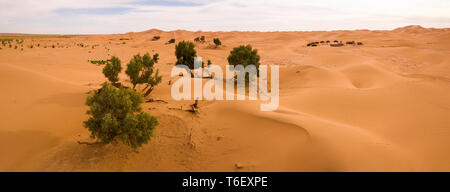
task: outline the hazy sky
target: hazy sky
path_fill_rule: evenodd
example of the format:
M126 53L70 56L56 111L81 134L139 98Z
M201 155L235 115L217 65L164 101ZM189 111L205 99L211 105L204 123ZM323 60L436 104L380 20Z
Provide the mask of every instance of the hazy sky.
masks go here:
M212 31L230 31L234 30L255 31L280 31L299 30L303 31L320 30L353 29L390 29L407 25L421 25L425 27L450 27L450 0L265 0L125 0L0 0L0 33L58 33L62 34L89 33L120 33L134 31L141 31L153 28L165 30L174 30L178 29Z

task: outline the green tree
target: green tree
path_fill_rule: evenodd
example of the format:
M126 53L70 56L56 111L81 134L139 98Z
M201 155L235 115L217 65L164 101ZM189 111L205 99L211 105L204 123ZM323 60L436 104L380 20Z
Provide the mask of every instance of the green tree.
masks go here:
M112 56L110 60L107 61L107 63L103 69L103 73L108 79L110 81L115 85L116 85L118 80L119 80L118 76L122 69L120 60L118 57Z
M189 41L180 41L175 47L175 54L177 59L176 64L177 65L179 64L188 66L190 69L194 69L194 57L198 56L196 54L195 47L194 43L193 43Z
M255 65L255 66L259 73L260 57L258 54L258 50L256 49L252 49L252 45L242 45L238 47L235 47L230 53L230 54L227 59L229 64L234 66L238 65L242 65L245 67L249 65Z
M251 45L242 45L238 47L235 47L231 52L230 50L230 54L227 59L229 64L234 66L239 65L243 65L245 68L249 65L254 65L257 71L257 76L259 76L259 65L260 57L258 54L258 50L256 49L252 49ZM249 80L248 76L246 76L246 80Z
M159 124L157 118L147 113L142 111L141 105L143 101L143 98L141 94L129 88L118 88L106 82L105 82L101 89L88 97L86 103L90 108L86 113L91 117L86 121L84 121L84 125L90 132L92 138L99 140L104 143L109 143L119 141L135 149L139 148L144 144L148 143L155 127Z
M162 81L162 76L159 75L159 70L154 70L154 65L158 62L159 58L159 54L154 54L152 58L149 54L150 53L146 53L143 57L139 54L135 55L130 61L127 66L126 74L129 76L131 81L133 85L134 90L137 84L147 84L144 90L148 88L144 96L147 96L152 91L154 87Z
M222 44L219 38L214 38L213 41L214 43L216 48Z

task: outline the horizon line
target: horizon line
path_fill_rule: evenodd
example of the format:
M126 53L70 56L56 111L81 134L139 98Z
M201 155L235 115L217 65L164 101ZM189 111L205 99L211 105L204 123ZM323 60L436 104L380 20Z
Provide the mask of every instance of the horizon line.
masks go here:
M167 32L171 32L184 31L194 33L202 32L207 33L215 33L238 32L247 32L260 33L283 32L328 32L351 31L392 31L400 29L405 29L413 27L417 27L420 29L426 29L443 30L450 29L450 27L424 27L421 25L404 25L406 26L391 28L393 29L369 29L365 28L355 29L346 29L324 30L286 30L278 31L274 30L260 31L233 30L228 31L220 30L216 31L202 30L195 30L197 31L183 29L169 30L164 30L156 28L152 28L147 30L139 31L132 31L120 33L63 33L36 33L16 32L12 33L10 32L4 33L0 32L0 35L71 35L75 36L88 35L121 35L131 33L141 33L151 31Z

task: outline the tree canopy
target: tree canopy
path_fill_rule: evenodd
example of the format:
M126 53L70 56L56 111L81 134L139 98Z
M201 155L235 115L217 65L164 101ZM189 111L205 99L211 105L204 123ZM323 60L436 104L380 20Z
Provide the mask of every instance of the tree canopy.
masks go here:
M131 89L122 87L118 88L106 82L105 82L100 90L91 95L87 99L86 104L90 107L87 113L90 117L87 121L84 121L84 125L91 133L91 137L99 140L104 143L110 143L115 141L119 141L135 149L139 148L144 144L148 143L155 127L159 124L157 118L147 113L142 111L141 105L143 101L143 98L141 94Z
M114 84L116 84L118 80L119 80L118 75L121 71L122 70L121 63L120 59L118 57L112 56L110 60L107 61L105 66L103 69L103 73L108 79L108 80Z

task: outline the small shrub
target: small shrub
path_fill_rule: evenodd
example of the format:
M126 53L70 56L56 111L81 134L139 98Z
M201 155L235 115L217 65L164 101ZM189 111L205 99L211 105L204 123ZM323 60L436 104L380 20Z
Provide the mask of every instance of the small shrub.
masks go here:
M156 41L160 39L160 36L154 36L152 40L152 41Z
M118 76L122 69L120 60L118 57L112 56L103 69L103 73L108 79L110 81L115 85L119 79Z
M91 108L86 113L91 117L86 121L84 121L84 125L90 132L92 138L97 139L104 143L109 143L119 141L135 149L140 147L148 142L153 134L155 127L159 124L157 118L147 113L142 111L141 105L143 101L143 98L141 94L131 89L125 88L118 88L106 82L105 82L100 90L87 98L86 105Z
M219 38L214 38L213 41L214 43L216 48L222 44Z
M55 45L52 45L52 48L55 48Z
M194 40L194 42L203 42L201 43L205 42L205 36L200 36L202 37L196 37Z
M175 39L173 38L169 40L168 43L168 44L175 43Z

